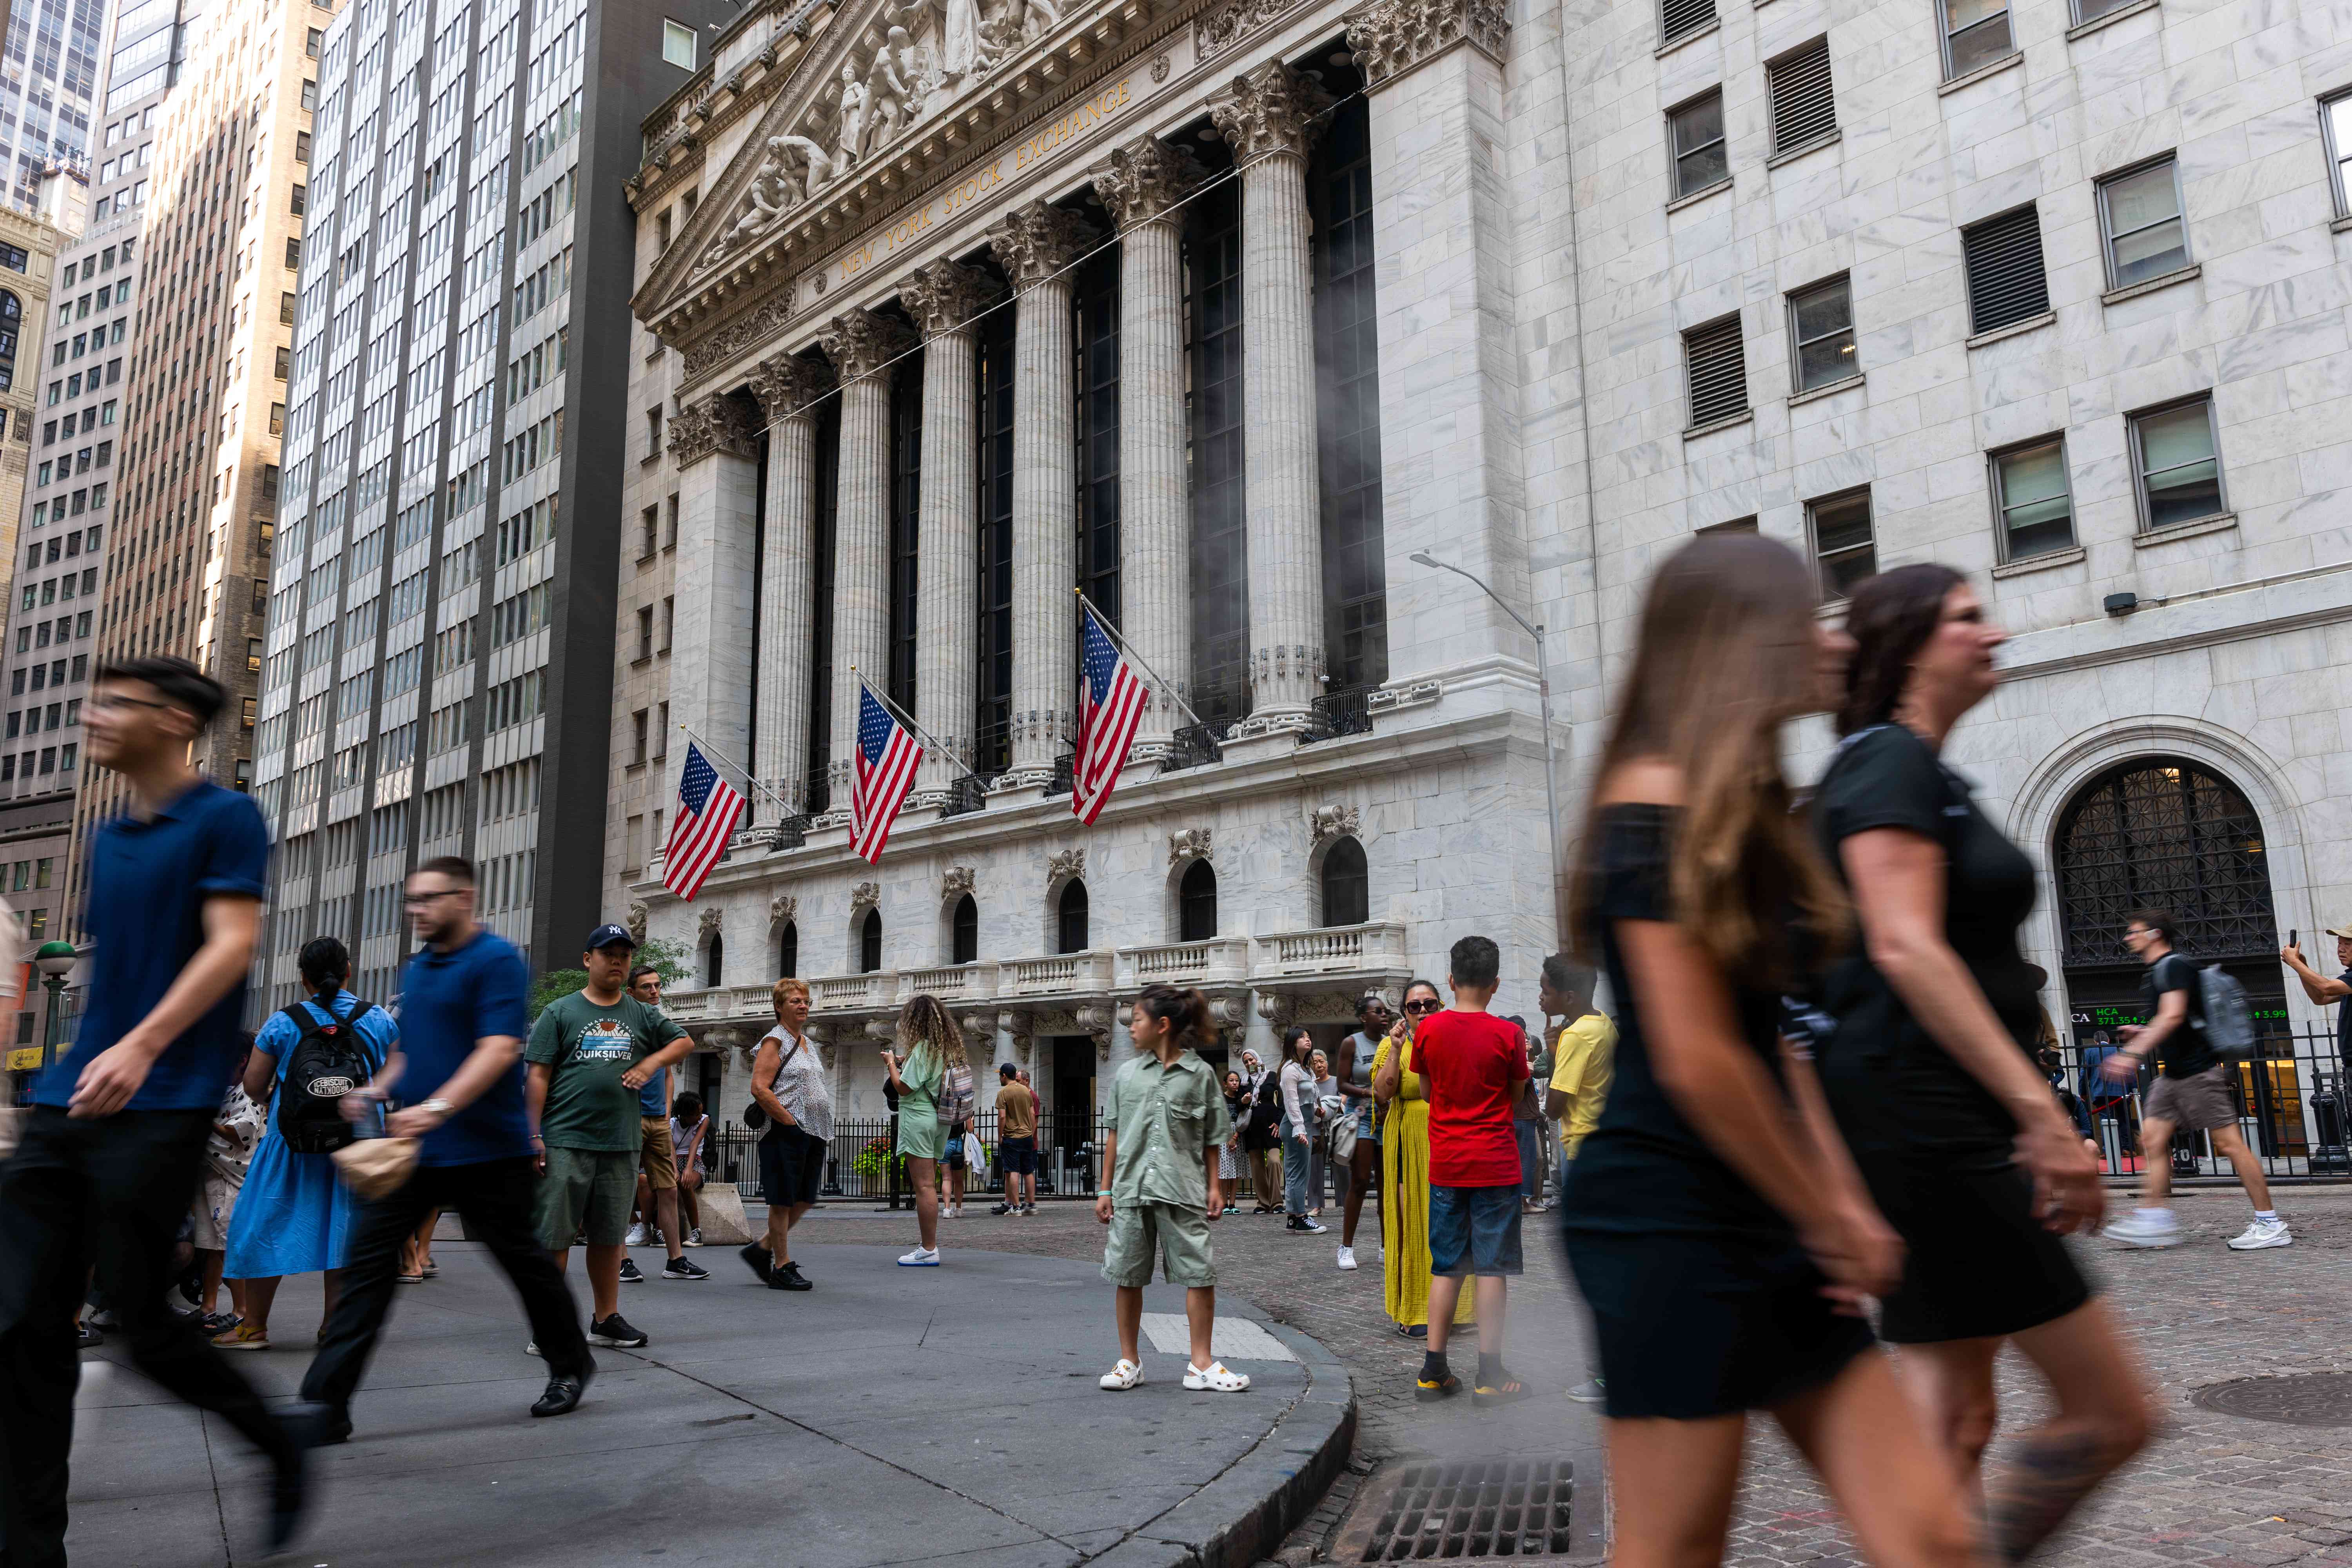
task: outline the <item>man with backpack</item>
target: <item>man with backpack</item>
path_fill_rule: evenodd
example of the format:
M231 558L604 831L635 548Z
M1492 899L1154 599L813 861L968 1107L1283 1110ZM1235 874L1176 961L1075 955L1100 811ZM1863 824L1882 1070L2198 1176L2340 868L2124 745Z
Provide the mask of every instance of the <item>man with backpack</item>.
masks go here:
M2139 1207L2108 1225L2101 1236L2118 1245L2145 1248L2178 1247L2184 1237L2168 1203L2170 1142L2177 1129L2205 1132L2237 1172L2254 1211L2252 1224L2227 1244L2234 1251L2291 1247L2292 1234L2272 1207L2266 1179L2238 1126L2229 1084L2232 1060L2252 1053L2252 1025L2242 986L2217 968L2202 968L2178 952L2174 918L2165 910L2145 910L2129 916L2124 943L2147 968L2144 981L2150 1022L2117 1031L2123 1048L2101 1064L2101 1072L2113 1081L2126 1081L2147 1064L2159 1064L2159 1074L2147 1090L2142 1121L2143 1191Z

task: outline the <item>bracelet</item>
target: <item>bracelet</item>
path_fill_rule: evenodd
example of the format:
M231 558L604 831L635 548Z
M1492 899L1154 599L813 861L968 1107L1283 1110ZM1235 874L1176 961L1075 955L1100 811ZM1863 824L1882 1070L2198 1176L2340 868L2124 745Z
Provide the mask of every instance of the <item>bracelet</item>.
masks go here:
M1109 1197L1113 1195L1111 1189L1099 1189L1097 1194L1097 1197Z

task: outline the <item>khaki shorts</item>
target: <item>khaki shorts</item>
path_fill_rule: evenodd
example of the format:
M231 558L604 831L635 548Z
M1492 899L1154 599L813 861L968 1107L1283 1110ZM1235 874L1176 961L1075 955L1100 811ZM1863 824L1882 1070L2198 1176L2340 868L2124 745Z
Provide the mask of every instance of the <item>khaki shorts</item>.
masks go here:
M2229 1068L2220 1065L2186 1078L2158 1077L2146 1094L2145 1118L2165 1121L2189 1131L2207 1131L2238 1125L2229 1089Z
M657 1192L677 1188L677 1180L674 1149L668 1122L666 1118L641 1117L642 1142L639 1158L640 1165L651 1191Z
M1118 1287L1139 1288L1150 1282L1155 1254L1160 1258L1167 1283L1189 1287L1213 1287L1216 1280L1206 1210L1159 1203L1118 1205L1110 1223L1102 1272L1105 1279Z
M537 1219L540 1245L553 1252L569 1248L582 1233L589 1246L619 1246L625 1243L634 1200L637 1156L630 1152L585 1150L551 1146L546 1149L547 1169L537 1193Z
M209 1169L205 1170L193 1210L192 1246L202 1250L225 1251L240 1184Z

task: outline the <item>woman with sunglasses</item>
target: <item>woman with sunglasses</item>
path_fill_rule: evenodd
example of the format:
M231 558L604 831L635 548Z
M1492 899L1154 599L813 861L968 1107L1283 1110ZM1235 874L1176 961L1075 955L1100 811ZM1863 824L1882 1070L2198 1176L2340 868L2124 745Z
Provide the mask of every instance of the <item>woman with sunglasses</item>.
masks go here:
M1391 1054L1399 1054L1401 1073L1391 1098L1384 1101L1381 1205L1385 1308L1402 1335L1425 1339L1432 1270L1429 1231L1431 1149L1427 1094L1423 1079L1412 1068L1412 1038L1418 1024L1443 1005L1435 984L1417 978L1406 986L1402 1015L1375 1055L1372 1070L1375 1086ZM1456 1304L1454 1322L1470 1322L1475 1305L1471 1292L1465 1289Z

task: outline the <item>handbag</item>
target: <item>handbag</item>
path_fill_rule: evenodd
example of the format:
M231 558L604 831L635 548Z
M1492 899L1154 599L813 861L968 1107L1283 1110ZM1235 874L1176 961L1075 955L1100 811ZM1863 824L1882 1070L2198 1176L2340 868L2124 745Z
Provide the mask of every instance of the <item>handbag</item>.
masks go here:
M1330 1155L1335 1163L1347 1164L1351 1162L1358 1139L1360 1109L1349 1110L1334 1121L1330 1132Z
M407 1183L419 1162L419 1141L412 1138L363 1137L330 1153L346 1184L361 1198L373 1201L386 1197Z
M771 1119L758 1101L755 1096L748 1101L741 1116L743 1126L754 1130L764 1129ZM784 1054L780 1062L778 1071L780 1077L784 1066L788 1064L806 1042L804 1037L795 1037L792 1049Z

